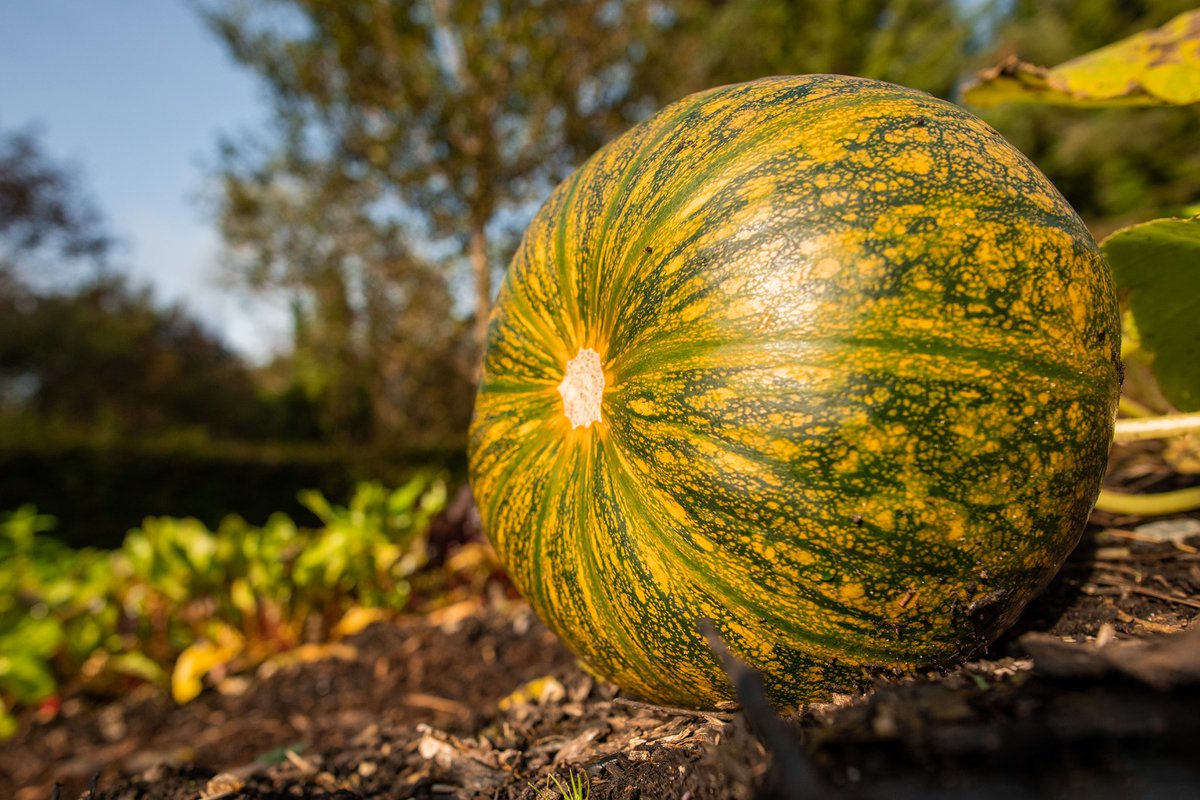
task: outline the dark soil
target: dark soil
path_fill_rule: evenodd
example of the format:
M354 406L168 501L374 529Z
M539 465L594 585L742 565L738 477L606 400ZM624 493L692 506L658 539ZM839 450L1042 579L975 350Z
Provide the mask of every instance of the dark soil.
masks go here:
M502 598L459 604L434 614L374 625L315 660L261 669L256 675L228 677L193 702L179 708L159 692L144 687L114 702L75 697L48 720L31 711L17 737L0 747L0 798L216 799L221 798L559 798L555 783L587 776L591 798L1074 798L1176 798L1196 796L1200 772L1200 521L1190 519L1138 528L1098 514L1083 543L1048 590L1029 607L1018 626L981 658L952 669L882 679L871 693L806 707L782 722L734 710L705 713L645 705L590 677L524 605Z

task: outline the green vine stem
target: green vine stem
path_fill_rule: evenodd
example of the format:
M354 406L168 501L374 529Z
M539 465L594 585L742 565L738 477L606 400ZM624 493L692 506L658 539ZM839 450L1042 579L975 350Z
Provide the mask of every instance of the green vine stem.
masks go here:
M1151 417L1156 415L1153 410L1139 402L1122 395L1119 399L1118 411L1128 417L1140 418Z
M1121 398L1120 410L1131 417L1118 419L1115 424L1114 442L1129 442L1153 439L1173 438L1200 432L1200 413L1194 413L1146 416L1149 410L1134 401ZM1130 494L1102 488L1095 509L1116 514L1146 516L1157 516L1190 512L1200 509L1200 486L1167 492L1150 494Z
M1129 494L1102 488L1095 506L1096 509L1115 514L1145 516L1157 516L1184 513L1200 508L1200 486L1184 489L1152 494Z
M1200 433L1200 412L1183 414L1165 415L1132 419L1117 419L1114 436L1114 442L1126 442L1182 436L1191 433Z

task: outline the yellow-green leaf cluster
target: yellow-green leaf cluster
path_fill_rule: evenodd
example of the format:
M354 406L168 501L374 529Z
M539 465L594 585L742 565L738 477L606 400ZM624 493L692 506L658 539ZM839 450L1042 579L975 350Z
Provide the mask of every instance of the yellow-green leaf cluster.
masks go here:
M1037 103L1088 107L1188 105L1200 102L1200 9L1179 15L1162 27L1146 31L1050 68L1029 64L1013 56L978 74L977 79L964 89L964 101L979 106L993 106L1010 102Z

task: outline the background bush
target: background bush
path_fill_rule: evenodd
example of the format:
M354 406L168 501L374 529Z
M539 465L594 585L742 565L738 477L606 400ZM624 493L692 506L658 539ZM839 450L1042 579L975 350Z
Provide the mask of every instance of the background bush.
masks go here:
M420 465L462 474L466 467L461 451L400 454L318 446L151 443L121 444L86 443L37 445L29 443L0 450L0 508L15 508L29 503L57 518L56 535L70 546L118 547L127 531L153 516L190 516L213 528L234 512L253 524L263 524L275 512L285 513L308 527L320 521L296 499L298 487L311 487L330 497L348 497L357 483L370 479L397 486Z

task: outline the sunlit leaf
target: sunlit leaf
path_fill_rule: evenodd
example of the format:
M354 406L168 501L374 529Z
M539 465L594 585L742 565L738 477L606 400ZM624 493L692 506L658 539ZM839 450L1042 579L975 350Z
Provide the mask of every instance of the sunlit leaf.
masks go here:
M246 617L251 617L257 613L258 607L258 601L250 582L245 578L237 578L231 582L229 589L230 600L234 607Z
M182 651L176 661L171 678L171 687L172 695L177 702L182 704L190 701L200 694L203 688L203 677L214 669L226 664L238 655L244 647L244 640L239 632L226 625L216 625L213 639L202 639L191 644Z
M393 491L388 498L389 511L394 515L402 514L411 511L427 485L425 476L418 474L412 478L404 485Z
M11 651L0 655L0 694L8 695L23 703L33 703L56 692L57 684L48 664L31 652Z
M444 480L439 478L432 483L429 489L422 498L420 504L420 508L423 514L430 517L438 513L444 508L447 498L448 493L446 484Z
M155 661L145 654L137 652L132 652L109 656L108 665L113 672L123 675L138 678L147 682L157 684L164 683L166 679L166 673Z
M331 637L335 639L345 638L361 631L370 625L387 618L388 614L385 610L376 608L367 608L356 605L349 608L339 621L335 624L331 631Z
M322 521L327 524L335 519L334 509L322 493L316 490L303 490L297 494L299 502L308 509Z
M53 617L46 617L39 619L25 617L0 637L0 653L16 653L27 654L39 659L49 659L54 655L63 643L64 634L61 621Z
M10 738L16 733L19 728L19 723L15 716L11 714L7 706L1 698L0 700L0 741Z
M202 575L208 574L213 567L214 557L217 551L217 543L215 538L202 523L193 519L181 520L175 529L179 545L186 557L188 563L195 572Z
M1011 57L994 67L982 71L963 91L964 101L977 106L991 106L1012 102L1081 106L1140 106L1187 105L1200 102L1200 9L1180 15L1160 28L1145 31L1052 68L1032 65Z
M1189 411L1200 410L1200 371L1197 367L1200 350L1200 217L1189 219L1161 219L1116 231L1102 243L1102 248L1135 321L1140 338L1139 354L1148 362L1166 398L1180 410Z
M54 517L39 514L34 506L26 503L15 511L4 515L0 522L0 539L9 539L13 544L18 553L32 548L36 534L51 530L55 527L56 521Z
M146 577L150 575L154 559L153 547L145 533L138 528L127 534L122 547L122 552L128 561L128 565L136 575Z

